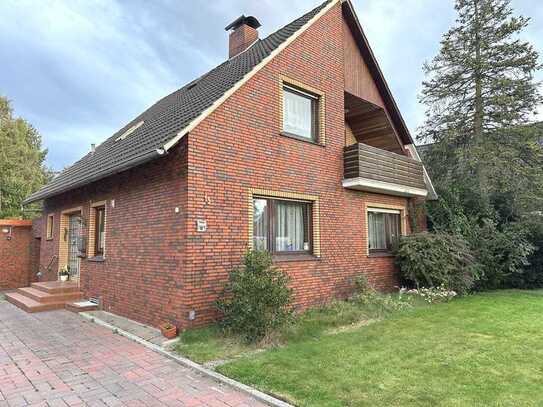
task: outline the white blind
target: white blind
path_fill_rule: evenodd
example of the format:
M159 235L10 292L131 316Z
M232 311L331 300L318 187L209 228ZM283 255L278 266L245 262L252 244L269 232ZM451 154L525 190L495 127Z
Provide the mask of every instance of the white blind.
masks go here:
M313 99L308 96L302 95L287 88L284 88L283 115L283 131L306 138L310 139L313 137L312 132L312 107Z
M368 208L368 212L387 213L396 214L400 214L400 210L391 209L379 208Z

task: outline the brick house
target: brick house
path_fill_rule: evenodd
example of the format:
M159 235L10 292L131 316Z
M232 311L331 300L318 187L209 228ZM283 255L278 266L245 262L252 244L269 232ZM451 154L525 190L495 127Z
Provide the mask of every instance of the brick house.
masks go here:
M257 18L242 16L225 28L230 31L229 60L156 103L29 198L25 202L44 201L40 264L55 262L48 279L56 280L58 271L68 264L72 278L86 298L98 298L103 309L152 325L168 319L183 328L207 324L216 317L213 303L222 290L230 270L239 264L248 247L270 250L278 267L291 274L296 306L301 309L350 293L355 276L364 272L376 287L386 290L397 284L390 244L398 235L410 233L415 228L424 228L424 219L414 216L420 203L436 195L419 159L411 137L348 0L329 0L267 37L259 40Z

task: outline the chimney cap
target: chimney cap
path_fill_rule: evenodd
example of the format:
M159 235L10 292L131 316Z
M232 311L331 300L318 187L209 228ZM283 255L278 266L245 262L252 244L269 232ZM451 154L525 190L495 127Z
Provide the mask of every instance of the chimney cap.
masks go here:
M241 15L241 16L224 28L227 32L231 29L236 29L242 25L247 25L255 29L259 28L261 25L259 21L253 16L250 16L246 17L245 15Z

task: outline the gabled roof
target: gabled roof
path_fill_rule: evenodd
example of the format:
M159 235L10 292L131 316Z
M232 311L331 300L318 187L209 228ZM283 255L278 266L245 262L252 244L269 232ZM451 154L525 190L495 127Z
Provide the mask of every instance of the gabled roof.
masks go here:
M25 199L23 205L59 194L142 164L166 154L180 139L197 125L253 75L332 6L341 1L343 14L355 38L386 105L388 113L399 136L405 144L414 144L410 134L359 23L350 0L326 0L316 8L263 39L259 40L246 50L157 102L81 159L58 175L49 183Z
M305 27L327 6L336 1L326 0L324 3L265 38L257 41L247 50L221 64L199 78L160 100L121 129L81 159L65 170L46 185L25 199L23 205L59 194L136 166L161 156L179 140L193 123L260 64ZM143 124L122 139L116 140L142 120Z

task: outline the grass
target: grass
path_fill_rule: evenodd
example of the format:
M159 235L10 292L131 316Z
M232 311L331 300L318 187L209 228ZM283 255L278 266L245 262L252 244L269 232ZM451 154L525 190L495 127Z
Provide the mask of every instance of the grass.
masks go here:
M322 336L333 334L339 331L351 330L359 326L368 324L384 317L389 313L382 306L368 305L362 306L348 302L340 301L324 307L313 309L305 313L292 324L286 327L272 340L260 345L247 344L235 336L223 334L217 326L191 330L183 332L175 350L199 363L206 363L219 360L231 359L269 349L277 345L281 346L300 342L316 340Z
M528 406L543 405L543 347L541 337L543 330L543 294L536 291L502 291L475 295L455 300L449 303L417 308L410 311L396 314L387 319L359 328L326 335L322 335L323 324L306 321L309 327L316 326L316 334L309 329L285 346L243 356L216 369L221 373L301 406Z

